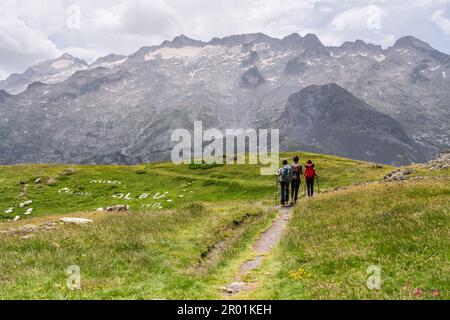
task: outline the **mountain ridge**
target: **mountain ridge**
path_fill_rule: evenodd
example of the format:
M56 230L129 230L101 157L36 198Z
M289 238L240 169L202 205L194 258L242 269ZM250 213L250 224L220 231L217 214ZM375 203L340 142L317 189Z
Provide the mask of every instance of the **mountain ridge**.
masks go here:
M190 128L194 120L204 120L213 128L271 128L282 114L289 96L308 86L335 83L378 111L395 119L414 142L419 144L416 151L421 153L424 148L428 158L450 143L449 135L450 65L446 63L448 56L422 44L410 45L412 39L401 40L397 48L391 47L387 49L361 41L345 42L339 47L324 47L315 35L302 36L294 34L278 39L259 33L212 39L208 44L182 36L158 46L143 47L130 56L108 55L105 59L106 65L77 70L62 82L47 84L36 82L19 95L8 96L0 105L0 115L5 119L0 127L0 137L9 142L8 149L1 150L0 162L78 162L93 161L118 162L125 158L127 162L165 160L170 149L170 131L181 127ZM313 140L305 144L317 148ZM396 158L383 161L399 163Z

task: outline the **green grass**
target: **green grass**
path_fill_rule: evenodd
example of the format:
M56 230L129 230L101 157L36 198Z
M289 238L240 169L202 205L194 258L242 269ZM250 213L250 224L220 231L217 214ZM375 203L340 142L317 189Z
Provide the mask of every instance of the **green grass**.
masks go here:
M271 275L263 278L257 271L253 276L260 279L263 284L251 298L278 299L450 299L450 285L448 276L450 272L450 180L437 180L430 178L424 180L364 186L325 195L303 202L296 211L285 236L274 256L270 258L264 268L271 271ZM368 275L367 268L372 265L381 267L382 290L369 290L366 285ZM300 269L306 271L300 279L293 279L288 272ZM424 294L415 295L414 291L419 287Z
M37 225L63 217L82 217L92 219L94 223L83 226L59 225L53 229L34 233L31 238L24 239L22 234L10 235L0 234L0 299L221 299L220 287L233 280L242 262L252 256L252 244L277 215L273 207L274 177L260 176L260 167L255 165L174 165L166 162L135 166L91 166L37 165L0 166L0 231L31 224ZM313 200L301 202L282 242L267 258L263 266L249 276L260 284L247 298L289 299L330 298L410 298L412 289L420 287L429 292L435 289L442 290L439 298L448 297L449 245L449 192L448 171L438 172L418 167L415 176L427 176L427 179L399 183L353 187L347 190L321 195ZM311 158L316 164L320 177L321 191L362 183L381 180L393 167L310 153L299 153L302 164ZM383 287L381 291L370 291L365 288L366 270L370 264L381 265L383 274ZM81 269L82 291L71 291L66 288L66 268L77 264ZM132 209L125 213L95 212L97 208L117 204L128 204ZM33 214L25 216L18 204L32 199ZM305 269L296 280L289 276L289 271ZM92 181L120 181L116 183L97 184ZM167 193L163 199L153 199L153 195ZM129 195L128 199L111 197L118 194ZM2 213L12 206L15 212L8 214ZM11 221L17 214L22 218L17 222ZM294 152L281 157L291 159ZM152 208L156 203L161 209ZM146 192L147 198L139 197Z
M165 209L176 209L192 201L215 202L238 200L257 201L265 199L272 199L274 184L273 177L260 175L260 167L255 165L175 165L168 162L136 166L82 166L36 165L0 166L0 220L11 220L17 215L24 219L23 213L25 210L18 205L26 200L32 200L33 217L52 214L63 214L81 211L92 211L101 207L127 203L133 211L141 211L159 203ZM325 189L379 179L392 168L388 166L376 166L372 164L322 155L301 153L302 161L311 158L316 162L320 175L320 188ZM120 181L122 184L95 184L91 181ZM154 200L152 195L168 193L164 199ZM5 209L16 208L12 214L4 214ZM64 170L75 168L75 173L64 174ZM128 196L127 199L111 198L116 195ZM138 198L146 193L151 196L145 199ZM287 158L292 158L294 154L283 154ZM42 179L41 183L34 183L38 177ZM63 192L64 188L70 189L69 193Z
M275 212L244 204L238 203L214 208L192 205L176 211L89 215L81 215L95 220L95 224L84 226L60 226L54 230L37 233L33 238L24 240L20 235L2 237L0 268L0 297L10 299L171 299L219 298L218 284L223 280L221 273L237 255L241 251L246 249L249 244L273 219ZM71 265L80 266L82 291L69 291L66 286L67 276L64 271ZM230 241L229 247L220 251L219 259L209 261L208 253L219 243ZM238 231L240 235L239 239L234 239L230 236ZM235 224L245 218L244 223Z

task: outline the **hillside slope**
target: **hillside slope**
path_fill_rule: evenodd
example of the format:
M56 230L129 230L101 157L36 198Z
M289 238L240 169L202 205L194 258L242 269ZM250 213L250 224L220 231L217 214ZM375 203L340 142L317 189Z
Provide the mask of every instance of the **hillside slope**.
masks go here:
M448 280L450 269L450 174L448 169L439 179L435 176L414 180L354 187L350 189L321 195L313 200L305 201L295 212L284 238L276 252L263 267L264 272L270 272L270 276L253 275L263 284L251 298L266 299L450 299L450 288ZM368 290L366 283L368 278L374 271L367 272L370 266L380 267L381 273L381 290Z
M233 280L241 265L252 257L251 246L272 223L277 214L274 208L274 177L261 177L257 166L172 165L167 162L137 166L66 166L40 165L0 167L0 189L1 195L0 246L0 299L17 299L214 299L223 297L222 287ZM388 298L418 298L410 292L419 287L426 291L421 298L448 298L449 242L449 170L432 170L418 165L408 181L377 184L393 167L317 154L301 153L302 163L310 158L314 160L320 173L320 189L330 191L310 200L301 200L280 245L266 257L264 264L250 274L248 280L254 284L254 291L241 293L237 298ZM367 292L364 275L369 264L380 264L386 274L381 292ZM81 290L71 291L66 288L66 269L74 264L81 269ZM129 205L129 212L95 211L100 207L120 204ZM93 220L85 225L72 225L59 221L61 217L82 218ZM304 279L300 269L306 270L308 277ZM439 295L433 296L431 290L439 290ZM282 155L291 159L293 153ZM10 221L17 216L21 218L17 221ZM32 207L32 213L25 214Z

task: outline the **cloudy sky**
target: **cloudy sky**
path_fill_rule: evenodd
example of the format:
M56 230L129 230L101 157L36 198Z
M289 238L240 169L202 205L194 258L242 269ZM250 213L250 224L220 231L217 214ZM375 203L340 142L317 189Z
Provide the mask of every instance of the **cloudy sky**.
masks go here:
M110 53L130 54L145 45L157 44L180 34L202 40L234 34L261 32L277 37L282 37L294 32L301 34L314 33L327 45L340 45L343 41L359 39L389 47L401 36L412 35L426 41L439 50L450 54L450 0L375 0L371 1L349 0L144 0L0 0L0 80L12 72L22 72L28 67L40 61L56 57L65 52L90 61Z

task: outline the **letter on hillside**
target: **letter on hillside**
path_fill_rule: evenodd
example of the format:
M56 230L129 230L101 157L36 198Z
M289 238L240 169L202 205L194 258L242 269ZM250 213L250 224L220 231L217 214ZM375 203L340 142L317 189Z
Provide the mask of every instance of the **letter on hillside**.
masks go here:
M226 151L227 155L231 154L235 154L235 150L237 153L237 164L246 164L246 138L248 137L249 142L248 146L249 156L249 164L257 164L257 154L258 150L257 141L257 134L255 129L249 129L245 131L242 129L226 129ZM227 156L227 163L234 163L234 159ZM236 139L237 141L237 148L236 145Z
M202 121L195 121L194 124L194 163L197 164L202 164L203 162L203 128Z
M266 165L270 164L270 166L261 168L261 175L273 175L277 169L279 164L279 129L271 129L271 143L270 154L269 156L268 143L268 130L263 129L259 131L259 160L262 165Z
M223 135L221 131L217 129L210 129L204 132L204 142L213 141L208 145L206 146L203 154L203 158L206 164L223 164Z
M192 159L192 152L191 135L188 130L184 129L177 129L172 133L171 140L173 142L179 142L173 149L171 155L171 159L173 163L178 164L186 163L190 163Z

